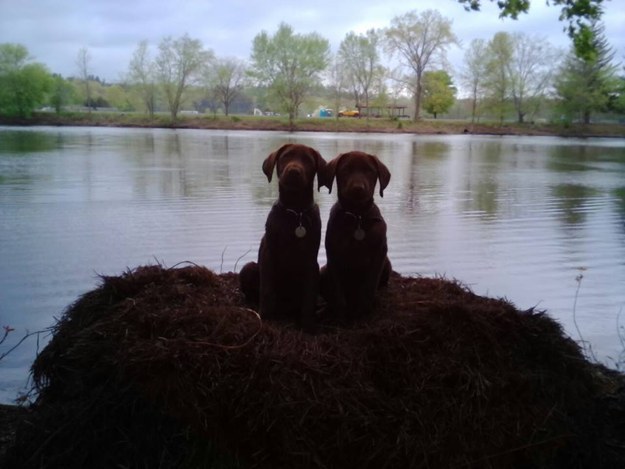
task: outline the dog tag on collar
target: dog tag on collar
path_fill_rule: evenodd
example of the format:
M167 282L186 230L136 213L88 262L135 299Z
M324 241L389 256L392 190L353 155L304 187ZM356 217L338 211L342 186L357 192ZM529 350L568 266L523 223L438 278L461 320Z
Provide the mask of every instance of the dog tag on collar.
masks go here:
M302 238L306 236L307 232L305 227L301 225L295 229L295 236L298 238Z
M360 227L359 227L354 231L353 235L354 239L355 239L358 241L362 241L365 237L365 231Z

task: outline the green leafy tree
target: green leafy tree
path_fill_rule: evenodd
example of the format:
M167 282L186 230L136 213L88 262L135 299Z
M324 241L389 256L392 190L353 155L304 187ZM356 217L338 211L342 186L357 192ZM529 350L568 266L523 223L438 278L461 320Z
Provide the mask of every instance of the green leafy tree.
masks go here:
M590 123L592 113L609 110L610 104L616 94L618 96L619 84L617 74L618 67L614 62L615 52L609 45L605 37L603 24L596 23L592 25L593 43L593 49L597 52L588 58L582 58L573 53L569 54L559 72L556 82L556 91L559 98L559 106L565 116L569 119L579 118L585 124Z
M479 119L479 106L486 92L484 84L487 71L487 64L489 60L486 41L482 39L473 39L465 53L463 70L460 75L463 85L470 91L472 123Z
M186 94L191 85L199 81L205 68L213 58L213 51L204 49L200 40L191 39L186 33L183 37L176 39L169 37L164 38L159 45L159 53L156 59L156 71L158 81L166 98L172 120L176 120L179 112L185 100Z
M272 96L278 103L282 110L288 113L290 124L292 128L300 106L311 89L320 83L320 74L329 66L330 48L328 40L315 33L305 35L295 34L291 26L281 23L276 33L272 37L264 30L254 38L251 59L250 75L257 80L261 86L267 86Z
M0 45L0 112L7 115L25 118L30 116L35 108L43 103L47 92L51 89L52 78L45 66L39 63L33 63L29 55L27 48L19 44L6 43Z
M54 74L52 78L51 92L49 100L51 105L54 107L56 113L60 114L65 106L71 102L74 89L72 85L60 75Z
M383 70L380 64L379 48L380 40L378 33L372 29L363 34L358 35L353 32L348 33L340 45L338 55L341 62L344 74L350 85L351 91L354 97L356 106L363 104L368 108L371 89L375 81L377 75Z
M156 66L154 62L150 57L148 47L148 41L142 40L137 47L130 62L127 80L137 92L150 118L153 118L156 108L157 85L156 80Z
M391 26L385 32L387 52L398 55L403 66L407 69L409 73L404 80L406 84L413 93L415 107L414 118L416 122L419 118L423 88L423 73L436 65L441 66L445 65L447 49L458 41L451 28L451 20L443 17L437 10L426 10L419 15L415 10L392 19Z
M590 59L597 53L596 44L593 40L592 25L601 19L603 12L602 4L605 0L551 0L546 3L562 7L559 21L568 21L566 30L573 43L575 55L584 59ZM516 20L520 14L529 12L530 0L497 0L497 6L501 9L500 17L509 17ZM480 10L483 0L458 0L459 3L464 4L466 10Z
M543 38L529 36L523 33L497 32L487 44L480 40L473 40L465 56L465 67L461 78L472 93L473 103L473 120L475 118L478 99L484 102L484 106L496 115L498 119L502 122L508 113L514 111L519 123L523 123L526 116L536 114L552 83L552 78L558 59L559 52Z
M512 35L505 32L497 32L488 44L487 49L489 58L486 65L486 75L485 86L487 90L487 106L490 111L494 113L502 124L510 106L509 97L511 93L512 82L509 72L509 68L512 61L514 50Z
M134 107L131 101L128 85L114 84L116 85L107 86L104 91L105 99L111 107L115 108L120 111L127 112L134 111Z
M451 77L446 71L442 70L436 71L425 71L423 79L424 96L423 99L423 107L425 111L433 115L435 120L439 114L447 112L455 102L456 89L453 85Z

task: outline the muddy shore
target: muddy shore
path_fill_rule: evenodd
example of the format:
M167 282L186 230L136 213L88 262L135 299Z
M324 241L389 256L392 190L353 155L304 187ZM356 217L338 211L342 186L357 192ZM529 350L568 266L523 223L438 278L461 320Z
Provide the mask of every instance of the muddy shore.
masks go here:
M403 119L373 118L369 119L361 118L308 118L296 120L292 128L287 119L275 117L227 116L216 117L204 115L195 116L184 115L174 122L166 115L158 115L152 118L141 114L111 114L95 112L91 114L81 113L66 114L36 113L29 119L20 119L0 117L0 125L25 126L98 126L140 128L174 128L197 129L246 130L320 132L366 132L375 133L455 135L460 134L495 135L557 136L566 137L602 137L625 138L625 124L570 124L526 123L522 124L508 123L501 125L497 123L472 123L467 121L423 119L418 122Z

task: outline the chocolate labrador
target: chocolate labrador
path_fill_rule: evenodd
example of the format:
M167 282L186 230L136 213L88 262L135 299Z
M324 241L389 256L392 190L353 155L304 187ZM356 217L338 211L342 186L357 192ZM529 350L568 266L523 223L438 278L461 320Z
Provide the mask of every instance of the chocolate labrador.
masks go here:
M376 156L358 151L352 151L338 156L328 163L322 176L323 184L327 186L331 192L334 178L337 183L338 200L331 209L325 239L327 264L322 270L321 277L322 293L328 304L329 311L339 320L348 322L368 314L372 311L376 292L379 286L387 285L391 270L391 265L387 255L386 224L378 207L374 202L374 191L378 179L380 197L389 183L391 175L388 169Z
M265 233L261 240L257 262L251 262L245 265L240 273L241 289L249 302L258 301L260 317L272 319L294 319L296 323L305 329L314 327L316 304L319 287L319 267L317 259L321 236L321 223L319 209L313 198L315 175L324 170L327 163L315 149L301 144L285 144L263 161L262 169L270 183L275 169L278 177L279 197L272 207L266 221Z

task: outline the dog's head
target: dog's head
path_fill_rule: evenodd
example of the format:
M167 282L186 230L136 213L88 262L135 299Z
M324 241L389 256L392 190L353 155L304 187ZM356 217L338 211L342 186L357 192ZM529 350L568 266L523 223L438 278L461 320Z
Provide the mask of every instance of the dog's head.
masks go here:
M334 179L336 178L339 200L351 206L362 207L369 205L373 200L376 183L379 179L379 194L383 198L383 191L389 184L391 175L388 169L376 156L358 151L354 151L340 154L328 163L321 177L323 185L327 186L331 194Z
M299 144L285 144L277 150L269 155L263 162L262 169L270 183L275 168L278 177L280 189L296 192L305 189L312 188L315 175L325 170L326 162L316 150L310 147ZM319 179L319 188L322 184L321 179Z

